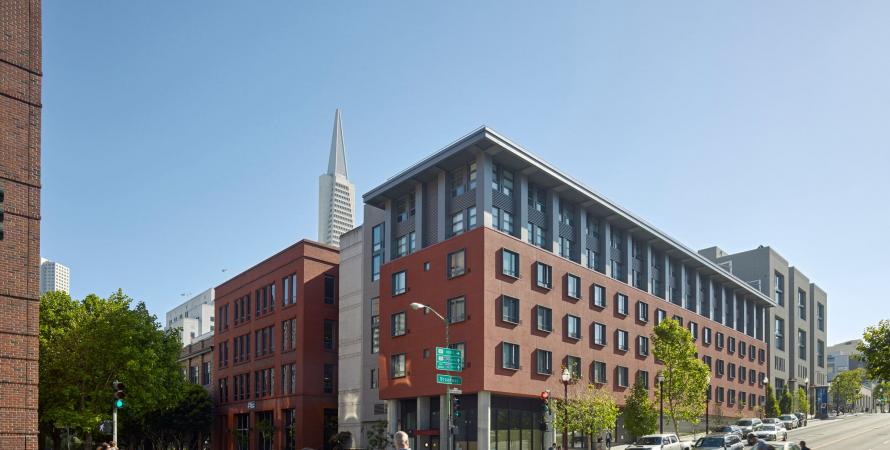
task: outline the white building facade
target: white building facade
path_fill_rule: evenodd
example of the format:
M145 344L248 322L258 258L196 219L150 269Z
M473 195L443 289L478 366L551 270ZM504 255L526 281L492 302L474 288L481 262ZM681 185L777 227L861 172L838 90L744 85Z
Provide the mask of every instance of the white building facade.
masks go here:
M47 292L61 292L70 293L70 269L60 263L41 258L40 275L40 294L42 295Z
M183 346L188 345L212 335L215 328L214 323L215 319L214 304L215 293L214 289L210 288L185 302L166 313L166 329L178 328Z
M341 124L340 110L336 109L335 120L329 158L329 163L327 172L319 177L318 240L325 244L340 247L340 236L355 227L355 185L348 179L345 149Z

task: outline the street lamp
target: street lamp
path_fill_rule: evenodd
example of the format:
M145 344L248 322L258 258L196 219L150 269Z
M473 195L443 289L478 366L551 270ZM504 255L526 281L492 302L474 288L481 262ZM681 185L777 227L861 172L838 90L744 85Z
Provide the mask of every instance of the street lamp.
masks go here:
M563 443L563 449L568 450L568 436L567 425L568 421L567 402L567 390L568 386L572 381L572 373L568 367L564 367L561 377L561 380L564 385L564 402L563 406L564 412Z
M453 428L454 424L451 407L452 408L450 396L451 392L451 385L445 385L446 389L445 400L445 406L448 423L447 446L447 450L453 449ZM411 302L410 307L414 310L418 310L423 309L425 313L432 313L444 322L445 334L445 348L449 348L449 321L442 315L430 306L416 302ZM464 357L461 354L461 359Z
M662 372L659 372L656 378L659 385L660 394L659 395L660 404L659 409L659 433L663 435L663 388L664 376Z
M711 391L712 389L710 376L709 374L707 379L708 383L706 395L706 407L705 422L706 420L705 434L709 433L709 408L711 397Z
M765 410L768 399L769 379L768 377L765 373L762 378L762 381L764 385L764 401L763 408L761 408L761 419L763 419L765 415Z
M810 407L809 384L809 378L805 376L804 380L805 388L805 397L807 401L807 410L803 412L805 416L804 421L804 427L807 424L809 415Z

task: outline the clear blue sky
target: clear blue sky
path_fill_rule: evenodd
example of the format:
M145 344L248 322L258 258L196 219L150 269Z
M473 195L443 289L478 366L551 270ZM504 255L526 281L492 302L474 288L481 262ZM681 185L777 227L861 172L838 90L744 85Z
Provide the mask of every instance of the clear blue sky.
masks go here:
M887 292L890 169L890 3L877 1L721 2L547 2L465 1L427 2L163 1L137 2L45 0L44 5L43 178L42 255L72 267L72 295L107 294L120 287L159 315L183 300L182 293L199 293L301 238L316 238L317 178L326 168L334 109L341 107L351 177L361 192L482 124L489 125L695 249L717 244L731 252L770 244L829 292L830 343L859 336L864 325L890 316Z

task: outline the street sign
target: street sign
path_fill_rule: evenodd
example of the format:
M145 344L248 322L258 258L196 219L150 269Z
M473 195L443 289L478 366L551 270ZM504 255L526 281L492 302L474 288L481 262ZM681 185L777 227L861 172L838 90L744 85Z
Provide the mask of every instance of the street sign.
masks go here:
M106 420L100 423L98 428L100 433L105 434L112 434L113 430L113 424L111 420Z
M436 370L455 371L461 371L463 367L462 353L460 350L438 347L436 349Z
M442 374L437 374L436 381L439 384L454 385L458 385L462 384L462 380L460 376L454 376Z
M462 390L458 388L450 388L449 391L450 394L454 395L458 395L462 394Z
M251 410L256 408L256 402L254 401L250 401L249 403L248 401L247 408L250 409L252 409Z

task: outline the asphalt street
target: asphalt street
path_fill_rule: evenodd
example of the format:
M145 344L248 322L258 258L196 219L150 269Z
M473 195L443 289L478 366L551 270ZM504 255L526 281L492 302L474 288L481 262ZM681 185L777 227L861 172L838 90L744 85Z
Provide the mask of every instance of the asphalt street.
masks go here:
M809 426L790 431L788 437L789 441L799 442L804 439L811 449L829 450L849 450L890 449L890 414L862 414L855 416L850 416L822 421L814 422Z

